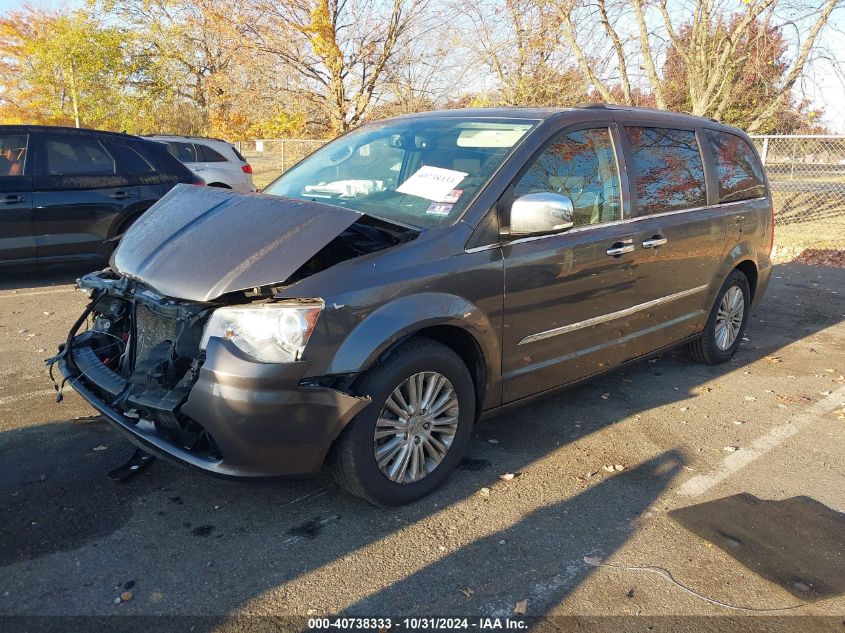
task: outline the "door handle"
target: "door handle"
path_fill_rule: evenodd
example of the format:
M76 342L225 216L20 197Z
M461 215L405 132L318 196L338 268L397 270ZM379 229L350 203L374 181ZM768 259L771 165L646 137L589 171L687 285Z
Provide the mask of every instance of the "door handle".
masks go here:
M618 257L623 254L633 252L635 249L635 247L631 240L624 240L626 241L617 242L612 245L605 253L609 256Z
M126 199L131 197L131 193L130 193L123 191L119 191L110 195L110 198L118 200L121 200Z
M665 238L658 235L646 240L642 243L643 248L656 248L665 244L669 241Z
M26 201L24 197L16 195L8 195L2 199L3 202L9 204L18 203L22 203Z

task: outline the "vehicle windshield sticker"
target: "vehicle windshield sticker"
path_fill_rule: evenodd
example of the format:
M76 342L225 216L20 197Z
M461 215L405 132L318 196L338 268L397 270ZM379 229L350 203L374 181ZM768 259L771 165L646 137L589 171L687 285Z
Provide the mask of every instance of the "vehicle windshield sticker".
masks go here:
M443 197L439 202L450 203L456 203L464 191L459 189L454 189Z
M448 216L452 209L454 205L453 204L445 203L433 202L426 211L426 215Z
M439 202L449 195L456 186L466 177L467 173L431 166L424 165L395 190L399 193L407 194Z

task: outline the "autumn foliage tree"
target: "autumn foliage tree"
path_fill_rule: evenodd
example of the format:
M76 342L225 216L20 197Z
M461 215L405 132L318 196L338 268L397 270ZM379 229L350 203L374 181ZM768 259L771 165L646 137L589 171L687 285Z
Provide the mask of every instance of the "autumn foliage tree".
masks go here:
M40 12L29 8L12 13L0 20L0 79L2 86L0 97L0 115L7 122L25 122L111 128L131 127L130 122L137 113L132 87L133 76L140 70L136 61L129 53L132 36L119 28L100 24L81 10L67 15Z
M336 135L374 118L440 107L504 105L565 106L587 101L669 108L721 119L754 132L812 130L816 120L799 93L800 82L821 57L836 65L845 62L843 48L822 49L821 43L845 0L566 0L348 0L89 0L76 10L23 9L0 16L0 121L79 125L142 133L159 132L212 135L235 139Z

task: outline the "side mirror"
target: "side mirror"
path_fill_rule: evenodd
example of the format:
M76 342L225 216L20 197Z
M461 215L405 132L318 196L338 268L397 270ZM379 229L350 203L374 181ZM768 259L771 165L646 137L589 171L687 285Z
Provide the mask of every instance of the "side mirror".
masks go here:
M564 195L547 192L524 195L516 199L512 204L510 214L510 236L526 236L555 233L571 228L574 224L574 206L572 200Z

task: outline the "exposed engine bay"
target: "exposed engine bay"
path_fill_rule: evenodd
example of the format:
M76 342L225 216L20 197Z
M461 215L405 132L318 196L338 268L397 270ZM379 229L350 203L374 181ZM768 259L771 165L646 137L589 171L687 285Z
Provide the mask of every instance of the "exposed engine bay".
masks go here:
M78 281L78 288L91 292L91 303L72 329L62 350L53 362L63 357L80 375L73 380L81 380L106 403L137 425L152 425L155 431L180 447L212 459L221 457L215 441L199 422L183 414L181 410L198 378L205 359L201 343L205 327L213 311L218 307L274 302L273 295L307 277L349 260L385 249L417 237L417 231L363 215L329 241L282 282L227 293L210 301L187 301L166 296L144 282L108 269L86 275Z
M78 283L80 288L92 291L92 302L70 334L62 353L78 371L88 387L94 389L103 400L131 420L153 424L160 434L187 449L212 456L218 453L213 440L198 423L180 414L179 409L197 380L204 356L198 345L208 316L214 305L180 302L162 296L136 282L107 270L84 276ZM89 328L78 334L84 323Z

